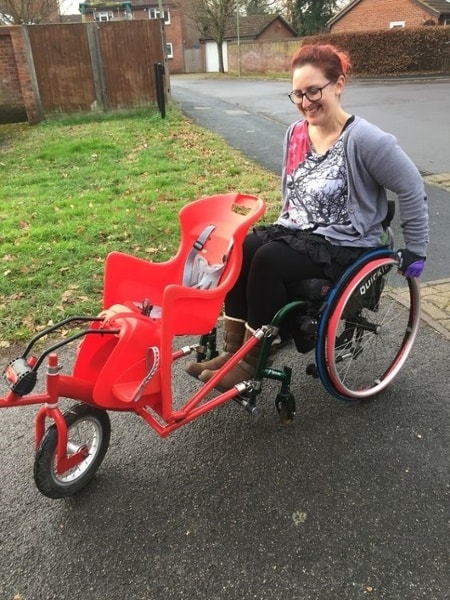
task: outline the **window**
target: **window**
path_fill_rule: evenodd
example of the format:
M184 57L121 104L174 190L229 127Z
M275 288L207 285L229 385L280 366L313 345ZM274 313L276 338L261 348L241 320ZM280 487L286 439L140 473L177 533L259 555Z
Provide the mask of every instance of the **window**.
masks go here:
M404 21L393 21L391 22L390 23L390 28L404 28L406 24L406 22Z
M109 21L113 20L114 16L112 11L102 11L98 12L94 11L94 21L98 22L102 22Z
M148 11L149 19L157 19L161 18L161 14L159 9L157 8L149 8ZM168 10L163 10L162 12L162 16L164 19L164 23L166 24L170 24L170 11Z
M166 43L166 52L167 58L173 58L173 44L171 43Z

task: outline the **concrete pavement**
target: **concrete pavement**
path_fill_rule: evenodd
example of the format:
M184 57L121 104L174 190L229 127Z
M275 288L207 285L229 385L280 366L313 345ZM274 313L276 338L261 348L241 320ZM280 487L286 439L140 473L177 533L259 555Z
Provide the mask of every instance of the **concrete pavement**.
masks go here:
M421 290L422 310L422 318L433 328L447 339L450 339L450 279L444 279L425 283L420 285Z
M420 285L421 290L422 310L422 318L432 327L447 339L450 339L450 278L446 278L438 280L424 283ZM424 175L424 179L427 184L433 186L440 188L450 193L450 173L440 173Z

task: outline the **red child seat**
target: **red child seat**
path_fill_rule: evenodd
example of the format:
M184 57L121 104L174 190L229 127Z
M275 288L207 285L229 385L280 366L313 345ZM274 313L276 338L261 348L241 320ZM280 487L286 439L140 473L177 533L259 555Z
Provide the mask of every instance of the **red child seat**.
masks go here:
M94 401L104 407L121 409L125 403L134 402L146 402L164 418L169 418L172 407L171 382L172 344L174 336L206 333L214 326L222 308L225 296L237 280L242 262L242 244L250 226L262 216L265 210L263 201L253 196L235 193L212 196L195 201L183 207L179 214L181 233L180 245L175 256L167 262L154 263L119 252L109 254L106 261L103 305L106 310L113 306L112 313L117 315L107 325L120 328L120 334L112 340L101 342L101 336L88 336L81 346L76 366L78 376L91 379L94 373L90 363L104 363L101 374L97 369ZM185 285L187 267L197 251L211 265L225 264L218 285L209 289L199 289ZM151 348L152 359L158 354L159 369L143 393L142 384L148 374L147 350ZM159 308L160 318L142 317L141 308L145 300ZM203 246L198 240L208 234ZM123 390L139 390L139 394L129 392Z

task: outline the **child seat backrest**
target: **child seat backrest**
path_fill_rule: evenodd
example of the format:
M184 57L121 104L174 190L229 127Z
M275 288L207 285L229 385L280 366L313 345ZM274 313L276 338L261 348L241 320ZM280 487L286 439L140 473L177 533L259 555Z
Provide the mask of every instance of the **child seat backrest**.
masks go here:
M250 225L255 222L263 212L263 203L252 196L237 194L223 194L199 200L183 207L179 215L181 230L181 236L180 253L184 256L182 280L183 285L200 289L208 289L217 286L230 258L235 243L242 243Z
M257 221L264 212L265 206L263 201L253 196L232 193L219 195L198 200L184 207L179 214L181 233L181 241L177 255L174 259L177 272L172 284L165 287L162 300L163 311L162 316L164 332L169 327L171 335L204 333L211 329L220 313L226 293L231 289L239 275L242 259L242 244L250 226ZM204 262L201 274L203 281L193 280L192 266L200 260ZM168 319L164 315L170 315Z
M212 327L219 313L225 296L238 277L242 258L242 243L249 228L265 211L264 201L253 196L231 193L200 199L184 206L179 213L181 239L175 256L166 262L156 263L119 252L113 252L108 255L105 268L104 309L119 304L138 310L145 309L145 315L164 320L164 329L168 328L168 334L204 333ZM193 283L186 273L191 269L190 262L203 263L202 277L206 274L208 279L216 277L214 284L210 281L199 286L199 282ZM187 331L194 323L195 331ZM158 314L152 314L154 308L158 308ZM216 275L215 268L219 271Z

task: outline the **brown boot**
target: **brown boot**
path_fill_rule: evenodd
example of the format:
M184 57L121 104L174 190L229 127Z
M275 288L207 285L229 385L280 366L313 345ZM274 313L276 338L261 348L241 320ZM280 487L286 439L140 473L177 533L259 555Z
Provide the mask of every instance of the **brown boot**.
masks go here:
M245 355L245 360L242 360L231 369L219 382L217 387L221 389L230 389L241 382L252 378L256 371L262 344L262 339ZM198 377L201 381L206 382L210 380L212 376L216 374L217 370L205 369ZM246 323L246 326L245 336L243 342L244 343L250 339L254 332Z
M223 351L216 357L206 361L198 362L192 361L187 364L185 369L187 373L197 378L205 369L214 370L220 369L227 361L241 346L243 342L245 333L245 322L241 319L225 316L223 324L224 338Z

